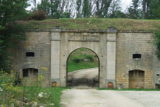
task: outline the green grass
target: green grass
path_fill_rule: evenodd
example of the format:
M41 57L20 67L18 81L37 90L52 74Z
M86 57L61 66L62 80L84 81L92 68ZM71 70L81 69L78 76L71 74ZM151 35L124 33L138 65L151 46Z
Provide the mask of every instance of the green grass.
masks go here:
M160 20L144 20L121 18L79 18L75 19L48 19L40 21L30 20L32 21L19 21L19 23L24 25L27 29L52 29L56 27L58 27L62 29L75 30L105 30L109 27L114 27L118 29L120 31L146 31L148 32L159 31L160 27Z
M67 89L65 88L55 88L51 87L49 88L35 87L24 87L24 96L29 99L33 101L36 99L37 99L38 94L41 92L45 92L49 94L50 95L46 101L44 100L41 102L47 102L49 104L54 103L54 107L60 107L60 100L61 94L64 89Z
M62 91L67 88L54 88L53 92L54 100L53 99L55 106L56 107L60 107L60 103Z
M32 107L30 106L33 105L33 102L37 102L38 104L47 106L48 107L60 107L60 100L61 100L60 98L63 90L68 88L57 88L59 87L55 88L51 87L46 88L40 87L18 87L14 86L16 87L9 87L13 89L11 90L5 91L5 90L2 92L0 92L0 104L2 103L4 105L9 104L9 105L13 103L15 104L17 99L17 101L23 101L28 103L31 104L32 105L23 105L25 107ZM39 93L42 93L40 92L47 93L47 96L42 98L38 97ZM18 104L17 106L22 106ZM50 104L54 104L54 106L52 105ZM13 91L14 89L15 91L15 92Z
M84 69L93 68L98 67L98 58L95 53L94 53L88 49L84 48L81 48L77 50L72 53L71 54L68 60L67 67L67 71L70 72L77 70ZM84 59L86 59L89 61L84 61Z
M70 62L68 64L68 72L71 72L76 70L85 69L98 67L97 64L98 63L92 62L82 62L78 63Z

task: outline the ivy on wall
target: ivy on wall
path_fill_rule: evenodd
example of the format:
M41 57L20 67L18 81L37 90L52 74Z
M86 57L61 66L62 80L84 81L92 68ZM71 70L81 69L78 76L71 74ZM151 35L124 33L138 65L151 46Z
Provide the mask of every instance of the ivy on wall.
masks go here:
M156 52L158 58L160 59L160 32L155 32L155 44L157 49Z

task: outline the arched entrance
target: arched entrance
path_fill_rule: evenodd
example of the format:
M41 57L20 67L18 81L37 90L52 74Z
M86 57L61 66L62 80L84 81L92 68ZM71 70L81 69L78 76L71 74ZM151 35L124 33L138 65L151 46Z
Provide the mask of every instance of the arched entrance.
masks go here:
M141 70L131 70L133 71L129 71L129 88L144 88L144 76L145 72Z
M70 87L75 86L80 86L95 87L99 87L99 79L100 75L99 68L99 59L96 53L90 49L86 48L80 48L76 49L70 53L67 59L66 80L66 85Z
M110 33L110 29L108 33L100 32L86 32L72 31L74 32L66 31L60 31L52 32L51 35L51 82L56 83L59 85L57 86L66 87L67 85L67 73L66 75L67 71L66 72L68 58L73 51L80 48L84 47L90 49L95 52L99 59L100 64L99 69L100 73L99 74L99 87L102 88L108 88L108 83L112 82L114 88L115 86L115 82L116 76L115 78L116 72L116 39L117 39L115 30L111 30L115 32L111 32Z

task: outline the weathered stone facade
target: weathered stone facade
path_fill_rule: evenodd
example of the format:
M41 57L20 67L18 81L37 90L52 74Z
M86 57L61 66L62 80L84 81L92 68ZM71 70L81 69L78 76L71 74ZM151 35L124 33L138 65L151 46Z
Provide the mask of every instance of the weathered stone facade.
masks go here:
M158 83L159 76L160 72L160 62L157 58L155 54L154 37L153 33L141 32L117 32L117 30L111 28L105 31L81 31L61 30L37 31L31 31L26 33L26 39L16 51L16 55L14 65L15 70L19 71L22 78L23 78L23 69L31 68L38 69L38 76L42 75L44 77L42 82L44 86L49 86L53 85L66 87L66 67L67 59L71 52L72 52L76 49L81 48L88 48L95 52L100 60L100 64L99 68L100 72L100 88L107 88L109 82L112 82L115 88L130 88L129 72L135 70L139 70L144 71L144 75L142 82L144 78L143 88L155 88L155 84ZM32 57L27 57L25 52L34 52L35 55ZM133 58L133 54L138 54L141 56L138 58ZM29 79L25 81L30 81Z

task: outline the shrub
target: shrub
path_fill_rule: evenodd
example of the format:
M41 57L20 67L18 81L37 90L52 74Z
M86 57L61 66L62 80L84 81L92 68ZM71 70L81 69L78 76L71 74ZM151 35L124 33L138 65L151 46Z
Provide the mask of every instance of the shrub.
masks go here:
M81 59L76 58L72 60L74 61L72 62L79 63L81 62Z
M36 12L35 10L29 18L31 21L31 19L36 20L42 20L46 19L46 13L42 10L36 10Z
M155 35L155 44L157 49L156 52L158 58L160 59L160 32L156 32Z
M94 57L90 55L86 55L86 59L87 59L92 62L94 61Z

